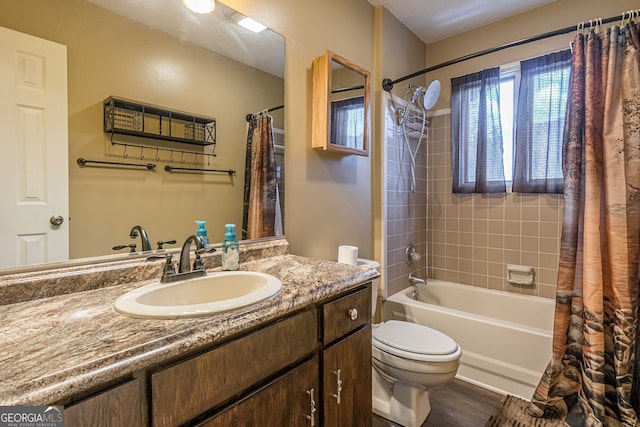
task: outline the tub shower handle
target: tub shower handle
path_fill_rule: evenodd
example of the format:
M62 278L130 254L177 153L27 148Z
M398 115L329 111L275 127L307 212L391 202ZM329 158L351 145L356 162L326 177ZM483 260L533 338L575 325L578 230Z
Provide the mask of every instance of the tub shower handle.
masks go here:
M337 404L338 405L340 405L341 401L341 392L343 388L342 386L343 384L341 380L341 370L339 369L333 372L334 375L336 375L336 385L337 393L333 394L332 392L332 396L336 398Z
M406 260L407 265L413 265L413 264L421 259L421 254L417 252L415 247L413 244L409 244L405 250L405 262Z
M316 407L316 403L314 397L314 388L310 388L312 389L306 391L306 393L310 395L310 415L306 415L306 418L311 421L310 422L311 427L315 427L315 412L317 411Z
M352 321L355 321L358 317L358 312L356 308L353 308L348 311L348 315Z

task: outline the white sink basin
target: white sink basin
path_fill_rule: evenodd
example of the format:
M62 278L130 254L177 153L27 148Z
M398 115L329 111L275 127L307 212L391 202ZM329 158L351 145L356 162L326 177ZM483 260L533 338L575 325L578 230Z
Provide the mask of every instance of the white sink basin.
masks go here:
M161 283L145 286L129 292L119 297L115 303L115 309L122 314L132 317L143 318L170 319L174 318L204 316L253 304L274 296L281 290L282 284L278 278L264 273L244 271L211 273L207 276L171 283Z

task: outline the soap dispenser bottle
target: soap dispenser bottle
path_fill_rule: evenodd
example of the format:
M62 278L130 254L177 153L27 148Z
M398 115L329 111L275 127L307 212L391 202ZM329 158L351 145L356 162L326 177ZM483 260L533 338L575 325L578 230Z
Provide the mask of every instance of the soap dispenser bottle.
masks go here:
M222 270L239 270L239 246L236 238L236 234L234 230L236 224L226 224L225 226L227 230L224 237L224 241L222 245Z
M196 231L196 235L200 237L204 243L205 247L209 245L209 240L206 228L205 229L206 221L204 220L195 220L195 223L198 224L198 228Z

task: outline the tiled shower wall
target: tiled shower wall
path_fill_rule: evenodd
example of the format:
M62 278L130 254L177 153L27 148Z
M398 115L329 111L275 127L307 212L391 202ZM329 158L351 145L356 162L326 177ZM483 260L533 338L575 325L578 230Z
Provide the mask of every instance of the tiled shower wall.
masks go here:
M456 195L451 193L451 168L450 113L431 116L428 145L423 142L417 161L418 192L413 194L408 191L408 157L404 155L404 161L395 153L402 153L403 140L398 132L393 111L387 108L385 141L386 165L387 261L386 277L389 295L408 286L408 273L414 271L421 277L440 279L468 285L551 298L555 298L563 203L562 195L519 194L515 193L487 195L480 194ZM535 272L535 282L533 286L514 285L506 281L508 264L532 266ZM420 265L409 267L404 261L404 247L409 243L414 243L421 254L426 255Z
M411 191L410 153L402 136L401 129L396 123L394 105L390 105L385 114L385 169L386 249L386 258L383 264L383 275L387 285L387 293L390 295L409 286L408 277L411 272L421 278L427 278L426 270L427 230L427 176L426 137L424 138L416 155L416 166L415 170L416 182L415 192ZM410 243L423 258L411 265L405 261L405 252ZM416 139L410 138L411 149L415 152Z

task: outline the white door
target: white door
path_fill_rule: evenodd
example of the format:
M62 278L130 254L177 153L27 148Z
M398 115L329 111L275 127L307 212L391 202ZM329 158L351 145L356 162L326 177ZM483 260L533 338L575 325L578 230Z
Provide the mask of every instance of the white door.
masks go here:
M0 27L0 268L67 260L69 251L68 234L68 170L67 77L66 46ZM53 225L57 215L63 222L59 225Z

